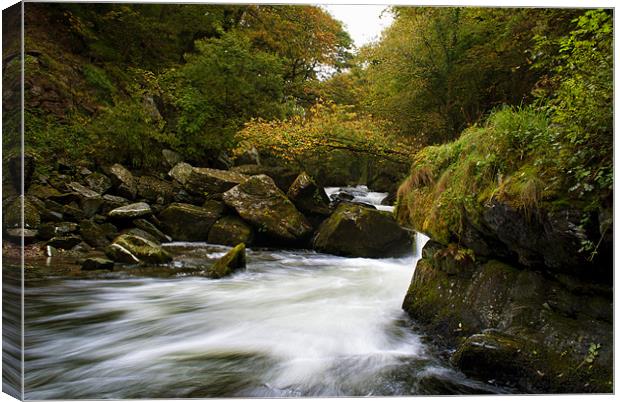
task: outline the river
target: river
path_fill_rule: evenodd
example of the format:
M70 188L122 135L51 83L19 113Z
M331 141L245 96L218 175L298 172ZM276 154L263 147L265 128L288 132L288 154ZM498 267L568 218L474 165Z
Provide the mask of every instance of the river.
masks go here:
M113 273L98 279L47 278L27 283L25 317L26 399L243 397L342 396L401 395L504 392L499 388L471 380L448 366L438 349L429 343L400 308L425 238L418 234L416 253L397 259L344 258L303 250L247 250L247 270L221 280L192 277L155 278ZM165 246L174 254L177 267L203 264L224 254L228 248L201 243L172 243ZM366 199L378 204L376 193L368 193Z

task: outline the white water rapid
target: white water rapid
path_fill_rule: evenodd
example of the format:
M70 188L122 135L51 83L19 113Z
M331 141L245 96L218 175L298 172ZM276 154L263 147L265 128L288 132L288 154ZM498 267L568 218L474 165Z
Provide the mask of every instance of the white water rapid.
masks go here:
M246 396L260 397L402 395L499 391L467 379L461 374L447 368L416 332L401 306L426 237L418 236L416 255L398 259L380 259L344 258L307 251L280 251L248 250L248 270L220 280L192 277L181 277L162 279L125 276L94 280L54 279L27 285L26 306L26 399L172 398ZM203 244L179 244L167 246L185 264L203 262L222 255L227 248ZM366 199L377 200L370 194Z

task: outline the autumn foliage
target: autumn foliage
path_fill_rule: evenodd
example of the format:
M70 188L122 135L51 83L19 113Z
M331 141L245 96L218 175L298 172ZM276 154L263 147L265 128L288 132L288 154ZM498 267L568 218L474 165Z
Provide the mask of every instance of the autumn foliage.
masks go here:
M351 107L332 103L317 103L303 115L296 115L283 120L266 121L261 119L250 120L236 136L238 145L234 152L237 156L254 147L262 154L279 159L287 163L304 167L304 161L326 155L333 151L348 151L355 154L368 155L398 162L407 162L415 147L415 142L405 142L403 138L392 135L385 129L385 122L374 118L370 115L364 115L353 112Z

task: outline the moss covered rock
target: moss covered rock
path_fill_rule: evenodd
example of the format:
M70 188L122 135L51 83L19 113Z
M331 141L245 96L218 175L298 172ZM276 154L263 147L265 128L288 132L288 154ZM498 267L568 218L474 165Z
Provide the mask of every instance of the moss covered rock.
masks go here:
M171 240L171 238L163 233L158 227L151 222L145 219L141 218L133 221L133 225L155 237L159 242L167 242Z
M229 251L229 252L214 263L207 271L207 276L214 279L218 279L230 275L236 271L245 268L246 264L245 251L245 243L240 243Z
M51 186L43 184L34 183L30 187L27 193L29 196L33 196L43 200L53 196L58 196L61 194L58 190Z
M391 214L355 204L341 204L331 216L321 224L313 240L313 247L319 251L338 255L375 258L399 256L413 252L411 235L398 225Z
M313 229L305 217L296 209L294 205L276 185L272 179L265 175L258 175L250 178L243 183L236 186L223 194L223 201L230 207L236 210L239 215L246 221L252 224L257 230L284 242L296 242L309 236Z
M120 219L128 220L143 217L150 216L152 213L152 209L147 203L143 202L139 202L116 208L112 210L108 213L108 216L113 219L122 220Z
M525 339L496 331L486 331L485 333L472 335L462 343L451 359L453 363L467 375L487 381L509 384L525 389L534 389L538 385L542 385L545 373L541 370L546 370L546 366L539 353L535 342L529 342Z
M224 216L217 221L212 227L209 233L208 242L210 243L234 246L241 243L247 244L251 244L254 235L252 227L241 219L235 216Z
M220 194L241 183L247 180L248 176L232 171L207 168L203 168L193 167L185 181L184 185L188 192L203 195L207 194L209 195Z
M218 208L207 208L181 203L172 203L159 214L159 219L165 232L172 237L173 240L182 241L207 241L211 227L221 216L221 210Z
M3 225L5 229L9 229L22 228L22 210L23 212L23 229L28 229L33 230L38 228L41 222L40 214L34 202L33 202L27 197L18 196L11 199L7 199L3 206ZM23 211L22 208L22 201L23 203Z
M326 216L331 213L329 206L330 201L324 189L318 186L314 180L306 173L302 172L291 185L287 193L288 197L301 212L309 214L322 215Z
M56 236L62 236L74 233L79 230L79 224L72 222L60 222L56 223L48 222L40 225L38 232L38 237L44 240L48 240Z
M86 243L95 248L102 249L109 245L111 241L117 235L117 228L111 223L98 224L91 220L83 220L79 222L79 233Z
M131 263L138 263L140 262L158 264L168 262L172 260L172 256L159 245L153 242L133 234L122 234L116 238L110 246L106 250L106 255L115 261Z
M88 175L85 179L86 184L93 190L100 194L106 193L112 186L112 181L105 175L101 173L96 172Z
M118 195L130 199L135 199L137 192L137 187L135 179L132 173L120 164L113 164L109 169L110 176L113 185Z
M124 206L129 205L130 201L125 198L119 196L115 196L110 194L106 194L102 196L103 202L100 209L100 213L106 214L112 210Z
M281 166L273 166L254 164L246 164L233 167L230 170L249 176L259 175L263 174L271 177L276 185L282 192L287 193L290 187L298 176L299 172L289 168Z
M137 179L137 196L151 202L156 202L162 204L168 203L174 198L174 190L172 184L163 180L150 176L142 176Z
M612 305L611 293L591 288L569 288L562 283L544 274L494 260L473 262L459 256L458 252L430 242L431 249L423 251L424 258L418 262L411 284L403 304L405 311L439 340L459 350L452 360L468 374L485 381L495 380L528 392L611 392L613 342L611 325Z
M67 186L71 191L76 193L80 195L81 197L85 198L98 197L100 194L93 190L88 188L77 182L71 182L67 184Z
M56 236L50 239L46 244L57 249L69 250L78 245L83 240L79 236L73 235L67 235L63 236Z
M189 164L184 162L180 162L176 164L172 168L167 174L183 186L187 181L192 172L193 167Z

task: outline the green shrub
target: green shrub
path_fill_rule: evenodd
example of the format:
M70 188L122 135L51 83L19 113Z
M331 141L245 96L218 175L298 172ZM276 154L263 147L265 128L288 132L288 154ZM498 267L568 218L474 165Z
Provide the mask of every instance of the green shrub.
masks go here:
M554 138L546 114L532 107L520 108L510 108L506 107L491 114L483 127L474 126L466 130L457 141L439 146L426 147L414 157L411 173L399 190L397 215L401 221L407 222L417 229L427 233L437 240L447 242L459 239L465 215L475 221L485 204L493 198L499 199L529 213L551 198L558 196L560 188L551 178L558 174L551 145Z
M116 92L116 88L110 80L107 75L105 71L91 64L86 64L82 69L86 82L91 86L107 101L111 100L111 96Z

